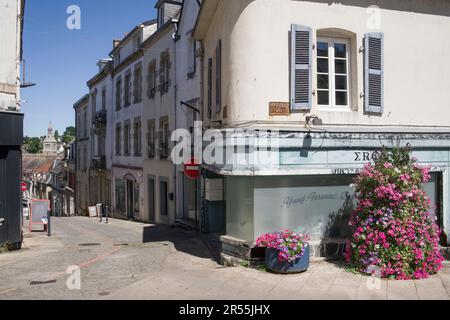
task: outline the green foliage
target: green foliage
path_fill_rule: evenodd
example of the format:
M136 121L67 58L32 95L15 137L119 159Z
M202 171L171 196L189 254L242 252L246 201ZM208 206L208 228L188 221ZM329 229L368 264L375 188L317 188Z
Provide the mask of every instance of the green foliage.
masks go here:
M31 138L27 137L24 140L24 142L25 150L31 154L36 154L41 152L43 148L43 144L40 138L35 137Z
M76 132L75 127L71 126L67 127L61 139L62 142L67 144L74 140L76 136Z

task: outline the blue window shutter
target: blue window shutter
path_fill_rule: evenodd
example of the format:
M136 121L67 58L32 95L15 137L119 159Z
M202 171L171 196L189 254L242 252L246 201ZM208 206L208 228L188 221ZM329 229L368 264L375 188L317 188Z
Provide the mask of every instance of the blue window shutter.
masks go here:
M311 110L312 106L312 29L308 27L293 24L291 27L291 84L291 110Z
M207 82L208 80L207 87L207 91L208 89L207 96L207 115L208 119L211 119L212 115L212 81L213 73L212 60L210 57L208 60L208 77Z
M222 100L222 69L222 42L223 41L219 40L217 45L216 52L216 113L220 113L221 112Z
M364 104L366 113L383 113L384 109L384 38L382 33L367 33L365 39L364 80L365 86L364 90L365 102Z

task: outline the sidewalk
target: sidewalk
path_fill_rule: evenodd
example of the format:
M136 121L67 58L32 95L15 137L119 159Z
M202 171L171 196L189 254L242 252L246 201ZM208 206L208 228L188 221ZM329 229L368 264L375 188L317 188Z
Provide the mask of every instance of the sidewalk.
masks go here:
M376 299L389 300L403 299L412 300L427 300L431 299L450 300L450 266L447 264L440 274L426 280L414 281L394 281L380 280L378 289L374 279L346 272L340 265L327 262L312 263L310 269L305 273L294 275L279 275L242 267L232 268L222 267L209 260L201 259L178 252L174 252L165 262L165 267L145 279L119 291L108 297L110 299L142 299L146 300L161 299L185 299L200 300L204 299L221 300L265 299L274 300L298 300L302 299L327 300L372 300Z
M346 272L340 264L323 261L311 263L310 269L305 273L293 275L279 275L242 267L228 268L217 264L205 241L197 233L167 226L158 226L111 219L108 225L88 218L75 217L71 218L55 218L53 222L52 237L48 238L45 233L25 233L24 250L0 255L0 299L86 299L90 300L103 299L173 300L180 299L205 300L254 300L267 299L271 300L332 299L406 299L410 300L425 299L441 299L450 300L450 265L447 261L442 271L430 279L414 281L392 281L380 280L378 289L374 279ZM66 268L72 265L82 266L82 291L69 291L66 286ZM31 282L58 274L53 283L32 286Z

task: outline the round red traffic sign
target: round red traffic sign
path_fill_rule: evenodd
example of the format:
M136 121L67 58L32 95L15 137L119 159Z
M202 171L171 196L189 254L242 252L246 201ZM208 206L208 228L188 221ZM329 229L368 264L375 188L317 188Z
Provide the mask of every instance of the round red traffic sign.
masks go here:
M22 182L21 184L21 188L22 192L26 192L27 190L27 186L25 182Z
M189 162L185 163L184 168L184 172L187 177L191 179L198 179L200 176L200 165L198 161L194 158L192 158Z

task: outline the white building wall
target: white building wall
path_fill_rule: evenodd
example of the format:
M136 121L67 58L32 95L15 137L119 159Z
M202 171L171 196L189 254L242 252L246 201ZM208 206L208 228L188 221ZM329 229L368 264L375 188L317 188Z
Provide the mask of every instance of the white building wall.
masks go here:
M85 127L90 128L90 120L89 101L87 100L76 107L75 111L76 121L76 135L77 133L76 150L77 153L76 158L76 214L81 215L86 215L89 204L89 162L91 158L90 151L90 138L88 129L84 135ZM86 112L86 123L84 120L84 112Z
M0 59L0 110L10 107L18 107L20 98L20 62L21 26L20 22L21 10L21 0L0 0Z
M181 101L187 103L201 111L200 78L201 80L201 60L195 54L193 46L195 45L196 50L200 50L200 44L195 42L192 38L192 34L200 7L197 1L185 1L183 7L178 28L179 39L175 42L176 62L176 105L178 109L177 114L177 128L181 128L188 129L194 126L194 119L201 121L201 114L196 114L193 110L181 105ZM176 193L177 205L177 217L181 218L185 218L189 215L185 212L188 199L185 192L183 180L188 178L184 178L184 166L177 166L177 180Z
M351 109L345 112L320 110L315 101L311 112L322 118L325 125L345 128L363 126L386 126L413 130L416 126L448 127L450 123L448 119L450 94L448 87L450 79L450 41L446 41L450 30L450 3L446 1L381 1L381 20L380 29L368 29L369 16L366 1L346 1L331 4L326 1L256 0L230 0L220 1L204 40L205 46L205 59L214 56L217 40L221 38L223 47L222 110L227 106L228 116L223 122L231 126L244 122L251 121L274 125L304 126L304 113L295 113L285 117L269 117L269 102L288 102L290 83L289 34L291 23L312 27L314 43L319 29L336 28L347 30L356 34L356 42L353 49L357 58L350 62L356 66L356 74L353 78L356 88L354 94L356 100ZM364 114L363 101L363 53L359 51L363 44L364 35L368 32L383 32L385 37L385 110L381 116L371 116ZM316 70L316 53L314 49L312 69ZM313 90L317 88L315 75L313 81Z
M155 178L155 222L162 223L173 223L175 220L175 203L176 199L168 201L168 217L164 217L160 215L160 196L159 181L162 179L168 181L168 193L175 194L175 168L170 160L159 160L158 148L156 151L156 158L149 159L147 151L148 151L147 126L149 120L155 119L156 131L161 130L159 125L161 117L168 117L170 133L174 131L177 125L175 119L175 85L176 81L175 68L176 63L175 46L173 36L175 29L173 25L169 25L166 30L160 30L158 35L143 48L144 52L143 65L144 75L144 106L142 122L144 130L143 146L145 151L144 169L145 189L145 197L144 201L145 215L146 219L150 218L148 179L151 177ZM168 92L162 95L158 90L154 98L149 98L147 94L148 81L147 77L149 64L156 59L157 70L160 70L161 53L168 50L170 57L171 65L169 77L170 83ZM157 86L160 84L158 71Z

